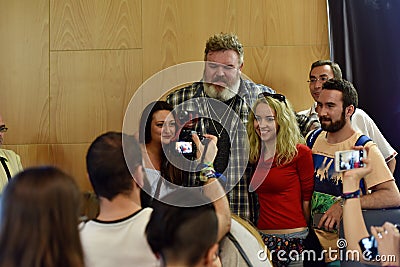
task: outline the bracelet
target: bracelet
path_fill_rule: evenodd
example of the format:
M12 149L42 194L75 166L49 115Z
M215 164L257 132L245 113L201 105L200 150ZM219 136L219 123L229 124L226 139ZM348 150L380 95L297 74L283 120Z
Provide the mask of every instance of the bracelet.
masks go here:
M353 192L345 193L344 192L341 196L341 198L345 200L347 199L356 198L360 198L361 192L361 190L359 189Z

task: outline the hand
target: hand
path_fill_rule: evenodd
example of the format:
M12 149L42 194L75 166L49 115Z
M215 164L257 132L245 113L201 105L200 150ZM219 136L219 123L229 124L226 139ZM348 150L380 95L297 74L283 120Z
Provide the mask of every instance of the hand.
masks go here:
M217 154L218 149L217 147L217 143L218 139L216 136L208 134L204 134L204 136L207 140L206 144L207 146L206 154L204 156L204 162L213 162ZM205 146L200 140L197 134L192 134L192 138L197 148L197 159L201 159Z
M324 214L321 218L321 219L318 225L318 228L323 228L327 230L328 231L332 231L338 229L342 216L343 211L341 205L340 207L340 203L334 203Z
M394 266L400 265L400 235L399 231L396 226L389 222L385 222L381 227L371 226L371 232L373 236L374 236L378 243L378 251L380 256L385 255L386 260L394 257L388 255L395 255L395 261L389 262L390 261L382 262L382 265L396 265Z

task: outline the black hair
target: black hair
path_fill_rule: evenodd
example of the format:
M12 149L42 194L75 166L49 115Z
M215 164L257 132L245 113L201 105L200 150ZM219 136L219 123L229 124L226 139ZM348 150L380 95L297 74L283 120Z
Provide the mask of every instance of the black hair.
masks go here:
M134 137L129 135L118 132L108 132L97 137L89 147L86 157L86 163L90 181L97 196L104 197L111 201L117 194L128 194L132 191L133 187L132 181L134 172L137 167L142 165L142 157L140 148Z
M165 264L175 261L179 261L191 266L195 265L217 241L218 226L218 222L214 207L211 203L198 206L198 203L206 203L210 202L208 198L202 195L199 191L195 191L184 189L179 189L164 197L160 202L154 202L153 211L145 231L148 242L153 252L159 255L163 258ZM186 207L174 206L165 203L185 203Z
M173 106L168 103L164 101L154 101L147 105L144 109L141 116L139 126L139 143L143 144L147 144L151 142L151 124L153 117L154 113L161 110L166 110L173 111Z
M355 109L356 108L358 107L358 94L352 83L346 80L342 79L330 79L324 83L322 88L324 89L322 90L337 90L341 92L342 92L343 109L351 105L353 105Z
M315 67L327 65L330 66L333 72L335 80L336 79L342 79L342 72L339 65L336 63L330 60L319 60L313 63L312 63L309 74L309 77L311 77L311 72Z

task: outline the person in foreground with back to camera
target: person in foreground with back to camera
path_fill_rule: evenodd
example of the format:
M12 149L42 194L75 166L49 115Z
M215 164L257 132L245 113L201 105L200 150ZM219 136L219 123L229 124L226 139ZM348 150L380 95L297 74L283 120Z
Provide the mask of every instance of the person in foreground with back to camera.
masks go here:
M8 129L5 124L0 113L0 161L1 165L0 168L0 194L4 187L12 177L23 169L20 159L20 156L11 150L2 149L1 147L4 141L4 136Z
M85 223L81 229L81 240L85 255L85 263L89 267L159 266L159 262L153 254L144 235L144 231L152 212L152 208L142 208L140 197L141 188L144 184L145 176L142 165L142 157L140 148L135 137L117 132L107 132L97 137L89 147L86 157L86 164L89 178L94 191L99 199L100 212L96 218Z
M17 174L6 186L2 195L0 233L0 267L53 267L57 266L72 267L84 267L84 257L79 235L78 227L81 203L81 193L74 179L54 167L45 166L41 167L29 168Z
M362 261L369 264L379 264L385 266L400 266L400 235L399 230L400 222L386 222L381 226L371 226L371 232L374 238L377 242L378 255L376 259L377 261L370 261L367 253L363 253L358 242L362 239L369 236L362 213L359 184L361 179L370 173L374 167L372 163L365 157L362 161L367 165L362 168L353 169L345 172L343 176L343 194L342 198L344 198L343 215L343 222L344 232L347 243L347 250L358 251L358 258L350 259L351 260ZM397 227L393 224L393 223L397 223ZM355 147L359 149L363 147ZM382 258L382 262L378 260Z
M353 130L350 119L357 107L358 101L357 92L351 83L345 80L330 79L324 83L317 101L317 109L322 131L312 131L307 137L307 144L312 147L315 174L314 172L315 187L312 199L311 210L312 217L321 212L321 218L314 230L322 246L326 250L332 249L337 250L338 229L342 216L342 206L337 197L342 195L343 172L335 172L335 151L350 150L358 141L362 134ZM370 141L363 145L369 148L369 158L375 169L365 177L363 182L360 186L372 191L364 195L360 198L362 209L374 209L396 207L400 205L400 198L399 191L381 153L374 142ZM330 257L326 255L325 260L332 266L339 266L339 254Z
M225 175L228 180L226 191L229 191L228 198L232 212L245 219L254 220L254 215L251 209L253 201L253 194L249 194L248 187L250 176L246 169L248 159L247 134L245 129L249 112L259 93L264 92L275 92L270 88L264 85L256 84L249 80L240 78L243 65L244 50L242 45L235 34L221 33L212 36L207 40L204 55L205 64L202 80L186 87L173 92L168 95L166 101L175 107L185 111L197 111L199 118L194 130L202 134L211 134L218 137L218 154L214 163L216 171ZM190 186L198 186L200 177L194 173L190 177Z
M312 159L311 150L305 145L305 141L298 128L295 115L288 100L283 95L265 93L260 95L260 99L256 101L247 126L250 143L250 155L249 160L255 170L250 185L251 189L255 189L258 194L260 214L257 226L268 248L272 253L274 266L303 266L302 259L290 259L288 255L293 255L292 249L300 255L304 248L303 242L308 234L307 222L310 218L310 202L314 184L313 175L314 171Z
M316 110L318 98L321 92L323 83L329 79L333 78L338 79L342 79L342 73L338 64L329 60L319 60L311 64L309 75L309 87L311 95L315 101L315 104L309 109L298 112L299 118L303 116L308 118L307 123L302 129L304 136L311 130L315 128L319 128L320 124L318 119L318 115ZM372 139L376 143L392 173L394 173L396 162L395 156L396 158L397 153L390 145L384 137L375 123L368 115L366 112L359 108L357 108L354 113L351 119L351 125L355 131L359 131Z

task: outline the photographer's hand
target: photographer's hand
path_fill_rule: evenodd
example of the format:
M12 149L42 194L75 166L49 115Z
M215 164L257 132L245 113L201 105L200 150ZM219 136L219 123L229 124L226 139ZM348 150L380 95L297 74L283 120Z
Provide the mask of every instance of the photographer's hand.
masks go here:
M215 135L205 134L204 136L206 139L205 145L201 142L197 134L192 134L192 138L197 148L197 159L202 159L203 157L203 161L202 163L206 162L211 163L213 162L217 154L218 149L217 147L217 143L218 139ZM207 149L205 149L205 146L207 146ZM204 150L205 154L203 155Z

